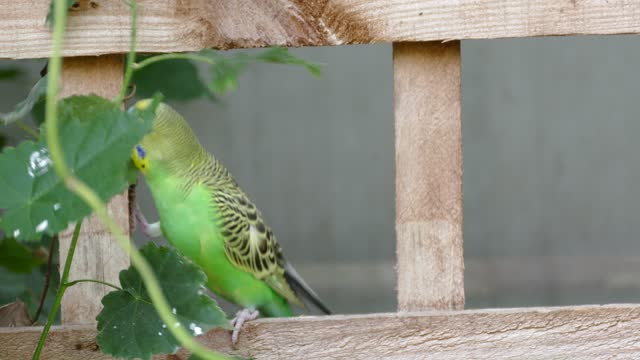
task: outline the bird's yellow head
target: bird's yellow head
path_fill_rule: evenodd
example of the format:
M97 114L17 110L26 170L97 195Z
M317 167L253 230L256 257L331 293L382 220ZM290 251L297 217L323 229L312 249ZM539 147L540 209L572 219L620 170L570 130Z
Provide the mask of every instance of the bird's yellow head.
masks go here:
M142 172L144 173L148 167L149 166L148 161L146 157L146 153L144 149L141 145L136 145L136 146L132 151L132 156L131 156L134 166Z
M149 166L149 162L146 156L146 152L142 146L143 145L138 144L132 149L132 153L131 158L134 165L139 170L144 174ZM145 99L137 102L134 106L135 109L140 110L144 110L148 108L152 103L152 99Z
M145 176L152 176L158 172L154 170L162 168L166 170L175 169L190 164L203 153L203 149L185 119L167 104L160 103L155 110L152 129L132 150L131 157L133 163ZM144 111L153 104L153 99L145 99L137 102L132 110Z

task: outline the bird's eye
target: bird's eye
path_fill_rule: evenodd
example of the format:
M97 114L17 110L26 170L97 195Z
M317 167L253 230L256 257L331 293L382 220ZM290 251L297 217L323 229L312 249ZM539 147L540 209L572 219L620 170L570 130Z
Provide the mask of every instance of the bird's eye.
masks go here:
M136 148L138 155L141 159L144 159L146 154L144 149L139 145L137 145Z

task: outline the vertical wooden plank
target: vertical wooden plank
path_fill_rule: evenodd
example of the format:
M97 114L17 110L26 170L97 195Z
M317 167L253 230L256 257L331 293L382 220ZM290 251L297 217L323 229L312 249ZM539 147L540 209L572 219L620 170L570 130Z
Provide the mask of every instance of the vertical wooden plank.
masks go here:
M462 226L462 158L461 135L461 78L460 41L445 43L428 42L414 43L393 43L396 158L396 210L398 297L399 310L460 309L464 308L464 272Z
M129 266L129 258L120 248L115 240L97 217L91 216L83 222L72 265L69 280L84 279L94 279L117 284L119 271ZM93 93L108 98L112 98L118 95L123 79L123 57L119 55L107 55L109 56L65 58L62 73L62 96L85 94ZM90 324L95 322L95 318L102 308L101 298L112 289L93 283L82 283L69 288L66 292L61 305L61 318L63 324ZM126 193L115 197L108 206L108 210L124 231L128 234L128 205ZM70 243L73 227L60 234L60 264L64 264Z

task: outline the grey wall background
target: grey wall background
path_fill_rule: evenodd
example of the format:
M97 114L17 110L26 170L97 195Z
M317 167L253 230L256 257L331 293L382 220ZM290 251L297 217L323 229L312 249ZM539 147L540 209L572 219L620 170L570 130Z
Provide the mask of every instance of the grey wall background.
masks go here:
M466 284L468 307L555 305L614 302L637 302L640 297L640 225L636 225L640 212L640 166L639 119L640 47L636 37L579 37L463 42L463 120ZM314 79L302 69L272 65L254 66L241 80L240 89L216 104L206 101L175 105L192 123L205 146L223 161L263 212L283 246L285 253L308 281L338 313L395 310L393 81L390 45L294 49L298 55L327 64L323 79ZM27 80L17 86L0 82L0 109L8 109L29 89ZM155 216L143 189L143 209ZM32 65L33 80L40 67Z

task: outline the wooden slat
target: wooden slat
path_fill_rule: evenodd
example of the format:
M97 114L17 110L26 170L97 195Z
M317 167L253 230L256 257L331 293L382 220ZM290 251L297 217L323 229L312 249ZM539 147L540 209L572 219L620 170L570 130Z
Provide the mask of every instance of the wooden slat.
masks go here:
M91 216L83 222L70 273L69 280L84 279L99 280L117 284L119 271L129 266L129 258L121 249L114 238L97 217ZM93 93L109 98L115 97L119 92L123 76L123 60L121 55L107 55L109 56L68 58L64 60L62 76L62 96ZM102 308L101 298L112 289L94 283L82 283L69 288L65 293L61 307L61 319L64 324L90 324L95 322L95 318ZM115 197L108 206L108 210L124 231L128 232L128 205L126 193ZM60 234L60 264L64 264L70 243L73 227Z
M396 156L396 224L397 240L398 306L401 311L415 311L433 309L462 309L464 305L464 268L462 238L462 179L460 42L455 41L446 43L393 43Z
M195 50L206 48L243 48L273 45L291 46L355 44L359 43L469 39L586 34L615 34L640 33L640 3L633 1L524 0L333 0L302 1L298 0L224 0L214 1L192 0L140 0L141 12L138 39L139 50L145 52L165 52ZM84 1L87 5L74 12L67 31L66 56L93 55L109 53L122 53L128 51L129 23L125 1ZM0 58L32 58L49 56L50 34L44 21L49 1L0 0L2 15L0 22Z
M206 345L224 352L259 359L420 359L443 360L478 359L582 359L639 359L640 353L640 305L610 305L602 306L456 311L316 317L258 320L246 324L241 333L237 352L230 349L229 332L217 330L208 333L201 338ZM109 359L99 353L95 341L96 329L88 326L54 327L47 341L42 359ZM4 359L24 359L30 357L39 335L40 327L25 328L0 328L0 355ZM187 359L187 353L181 352L177 356L156 358L174 360Z

